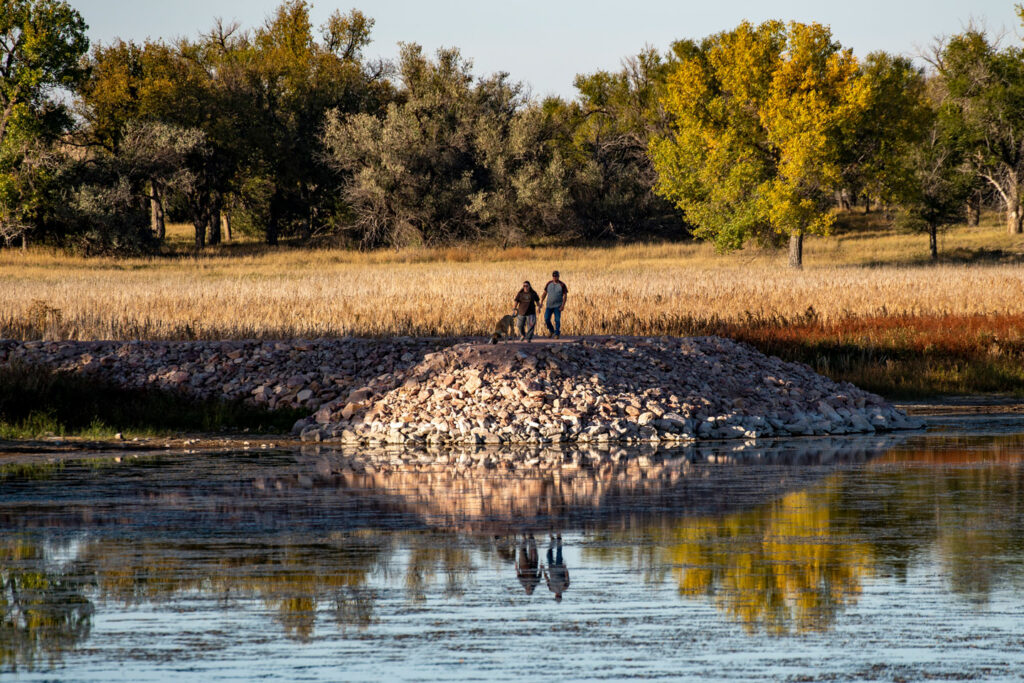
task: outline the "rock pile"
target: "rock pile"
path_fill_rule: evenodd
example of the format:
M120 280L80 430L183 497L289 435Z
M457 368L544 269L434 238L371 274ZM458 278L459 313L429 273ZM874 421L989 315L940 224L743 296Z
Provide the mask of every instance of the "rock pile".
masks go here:
M601 443L685 442L700 439L754 439L774 436L843 434L918 428L922 423L887 404L882 398L847 383L837 384L805 366L762 355L749 346L720 338L640 338L606 337L563 343L482 345L458 344L426 355L417 365L397 370L350 394L323 404L311 419L298 421L296 429L306 441L331 441L372 446L446 446L454 444Z
M329 340L160 342L0 341L0 363L18 363L47 366L62 371L88 374L125 387L152 387L180 391L203 399L247 400L270 409L292 408L312 411L340 396L347 397L354 389L368 385L380 390L390 386L391 374L420 361L424 354L452 342L398 338L385 341L347 338Z

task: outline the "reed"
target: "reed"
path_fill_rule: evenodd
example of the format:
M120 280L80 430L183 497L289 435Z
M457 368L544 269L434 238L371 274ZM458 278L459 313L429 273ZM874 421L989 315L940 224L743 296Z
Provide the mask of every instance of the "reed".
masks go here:
M556 268L571 289L562 325L564 334L676 335L725 333L786 357L803 360L838 377L860 379L872 388L896 390L898 380L871 380L886 363L942 359L924 374L944 378L930 383L950 392L979 385L991 390L1024 390L1009 368L1018 358L1024 308L1024 241L991 221L979 228L958 227L943 234L943 261L929 264L923 236L863 229L807 242L804 271L788 270L783 253L755 248L723 256L704 243L636 244L611 247L540 246L529 248L463 247L365 252L263 247L251 242L233 243L192 255L182 252L139 259L84 259L48 250L0 251L0 337L22 339L209 339L484 335L510 307L511 298L525 278L540 288ZM986 381L967 379L955 363L984 361ZM184 234L187 228L178 225L171 234ZM849 360L859 352L864 362Z

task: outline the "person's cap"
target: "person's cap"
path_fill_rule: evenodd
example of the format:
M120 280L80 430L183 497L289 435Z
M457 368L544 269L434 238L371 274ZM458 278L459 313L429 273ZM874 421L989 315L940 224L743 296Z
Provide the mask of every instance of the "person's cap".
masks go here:
M558 277L559 275L559 273L556 269L552 274L553 277Z

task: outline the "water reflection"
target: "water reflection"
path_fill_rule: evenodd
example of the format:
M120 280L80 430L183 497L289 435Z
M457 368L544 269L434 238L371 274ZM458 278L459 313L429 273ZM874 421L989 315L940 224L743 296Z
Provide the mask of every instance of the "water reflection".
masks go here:
M535 589L541 581L542 571L539 561L536 541L533 534L523 535L515 568L518 579L527 595L532 595Z
M307 643L324 626L348 635L371 632L401 604L427 610L437 599L461 605L470 593L498 601L507 589L524 600L570 602L593 598L595 566L640 574L649 586L672 585L680 605L709 603L748 632L777 634L831 630L874 580L907 582L912 566L935 566L952 591L980 609L1002 587L1024 588L1023 438L1010 436L970 440L920 438L912 442L817 440L818 450L786 444L758 454L690 451L661 453L639 468L636 460L522 475L449 471L356 471L345 455L327 452L205 458L166 456L30 468L23 462L0 473L0 671L50 666L89 638L94 614L139 605L172 605L190 595L208 595L225 613L252 608L273 618L286 638ZM475 584L490 565L500 572L497 584Z
M38 545L15 538L5 538L0 544L0 671L34 667L40 657L45 664L53 665L64 652L83 642L90 633L93 604L84 594L90 580L88 573L65 568L61 569L50 566L42 549Z
M817 487L783 496L780 500L743 511L719 517L702 517L680 520L670 526L653 529L650 535L659 551L652 560L655 564L671 566L680 594L690 597L709 596L722 611L751 631L766 630L772 633L828 629L842 608L855 602L864 578L871 572L870 546L835 525L834 513L840 476L833 476Z
M552 537L547 553L547 567L544 574L549 590L554 594L555 600L561 602L563 593L569 588L569 573L563 559L562 539L560 534Z

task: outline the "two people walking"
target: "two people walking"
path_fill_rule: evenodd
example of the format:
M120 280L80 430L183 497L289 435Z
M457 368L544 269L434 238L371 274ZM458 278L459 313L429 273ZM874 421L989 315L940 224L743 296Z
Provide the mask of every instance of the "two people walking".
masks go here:
M538 305L544 309L544 321L550 336L556 339L560 337L561 313L564 308L568 292L567 286L560 279L558 271L553 271L551 280L545 285L542 296L538 296L537 292L532 287L529 281L525 281L522 287L515 296L513 302L515 313L516 329L521 339L532 340L536 325Z

